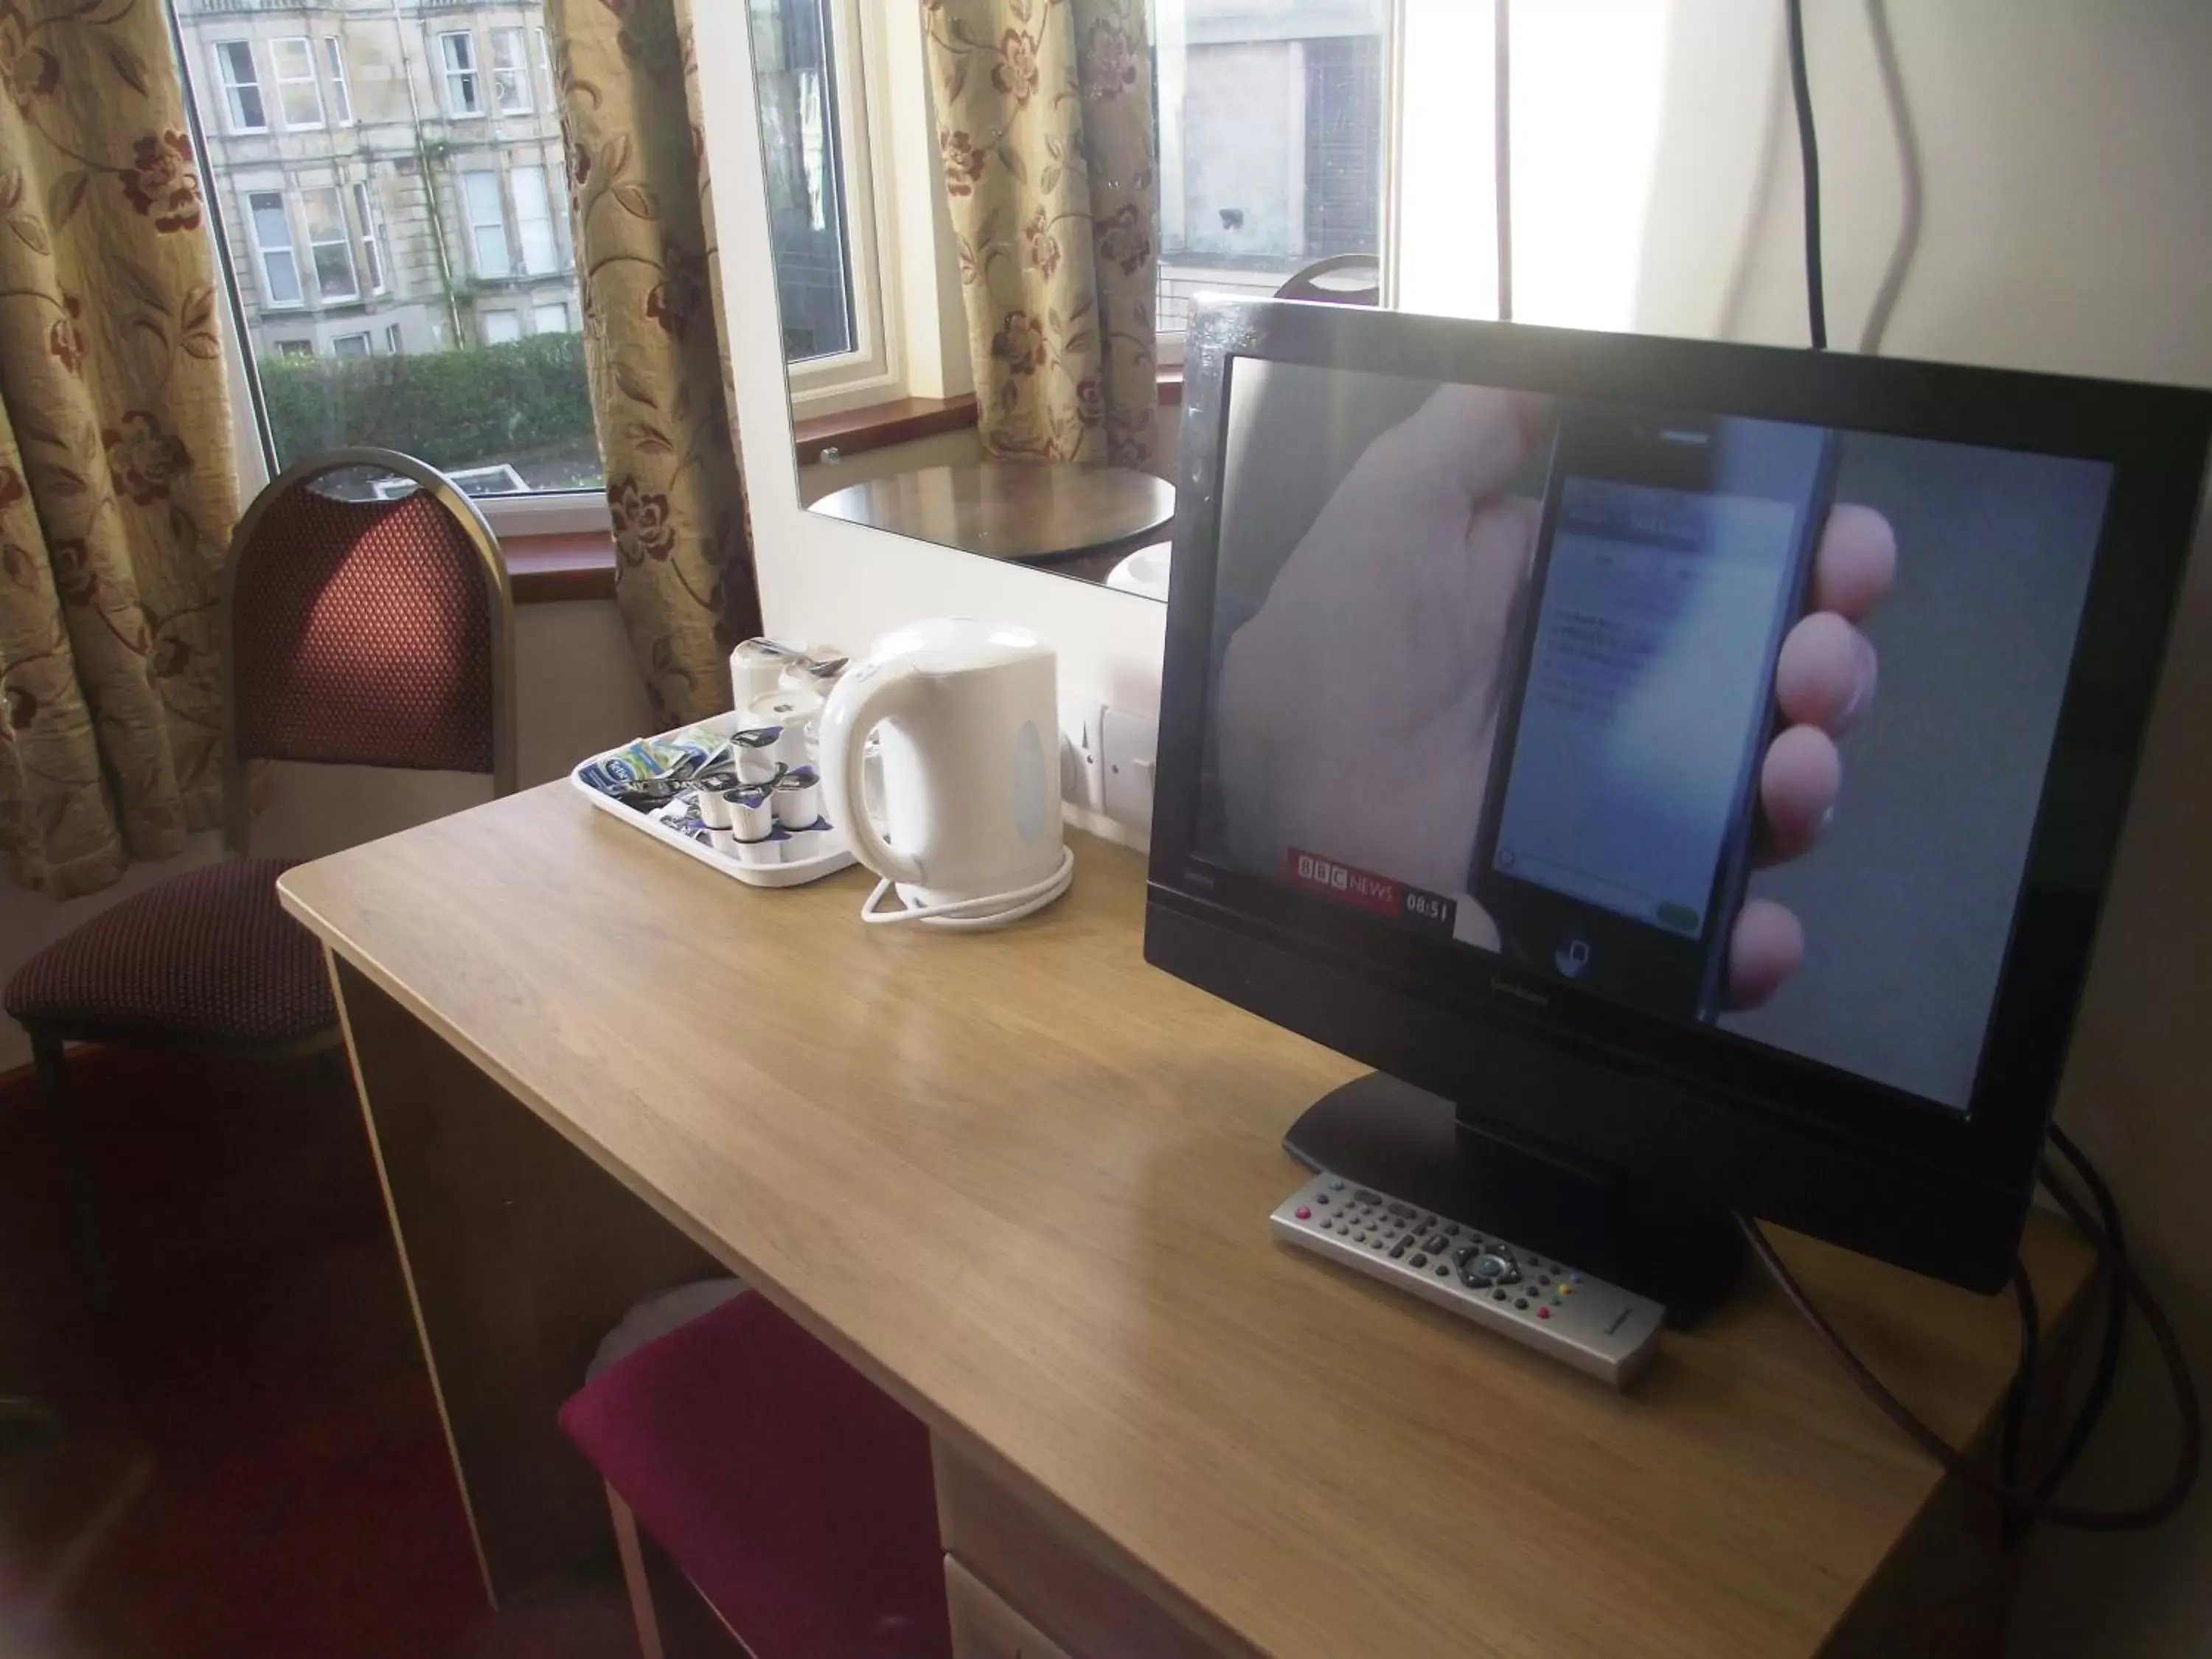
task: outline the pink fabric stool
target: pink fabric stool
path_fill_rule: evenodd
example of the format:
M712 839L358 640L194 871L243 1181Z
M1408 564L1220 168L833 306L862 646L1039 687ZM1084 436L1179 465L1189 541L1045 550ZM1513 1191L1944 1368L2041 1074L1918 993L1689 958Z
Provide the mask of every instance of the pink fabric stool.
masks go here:
M757 1659L950 1659L951 1650L927 1431L916 1419L757 1294L747 1292L646 1344L598 1376L563 1407L560 1423L623 1504ZM656 1645L649 1606L640 1607L641 1635L650 1653Z

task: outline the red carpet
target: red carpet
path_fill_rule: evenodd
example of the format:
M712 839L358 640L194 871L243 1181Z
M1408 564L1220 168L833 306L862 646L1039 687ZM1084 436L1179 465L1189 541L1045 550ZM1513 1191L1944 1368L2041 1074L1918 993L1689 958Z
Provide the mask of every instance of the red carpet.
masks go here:
M110 1320L85 1310L68 1248L59 1183L35 1089L27 1077L0 1086L0 1393L31 1393L64 1412L72 1431L64 1445L0 1460L0 1653L11 1659L487 1659L494 1654L618 1655L635 1651L624 1614L605 1594L495 1620L488 1613L360 1119L343 1074L331 1059L271 1069L145 1054L81 1054L76 1069L119 1299Z

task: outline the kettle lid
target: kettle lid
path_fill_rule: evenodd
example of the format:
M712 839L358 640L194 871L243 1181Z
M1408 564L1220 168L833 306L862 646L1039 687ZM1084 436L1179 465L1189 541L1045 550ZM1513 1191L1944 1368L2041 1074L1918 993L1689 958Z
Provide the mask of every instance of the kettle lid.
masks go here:
M878 664L902 659L921 672L941 676L1054 656L1053 647L1031 630L1020 625L968 617L936 617L909 623L878 637L871 650L871 660Z

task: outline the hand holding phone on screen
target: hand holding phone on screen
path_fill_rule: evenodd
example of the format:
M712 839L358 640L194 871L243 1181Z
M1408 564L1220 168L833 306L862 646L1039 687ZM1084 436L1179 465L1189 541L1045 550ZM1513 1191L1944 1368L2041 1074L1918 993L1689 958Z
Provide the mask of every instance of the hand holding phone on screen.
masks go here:
M1220 773L1231 851L1259 869L1279 870L1286 848L1309 848L1459 901L1462 938L1497 947L1497 930L1469 896L1469 875L1491 781L1492 749L1544 507L1505 489L1530 453L1550 445L1554 412L1543 398L1452 385L1370 444L1298 544L1258 613L1228 644L1219 687ZM1829 512L1814 553L1806 614L1788 629L1775 662L1774 699L1784 720L1760 760L1752 847L1759 858L1792 857L1817 842L1841 785L1834 738L1867 707L1875 678L1873 650L1855 626L1887 592L1895 551L1887 523L1869 510L1839 505ZM1736 914L1725 949L1727 1000L1741 1007L1765 1000L1795 967L1803 945L1795 917L1756 899ZM1366 672L1316 674L1321 653L1349 654Z

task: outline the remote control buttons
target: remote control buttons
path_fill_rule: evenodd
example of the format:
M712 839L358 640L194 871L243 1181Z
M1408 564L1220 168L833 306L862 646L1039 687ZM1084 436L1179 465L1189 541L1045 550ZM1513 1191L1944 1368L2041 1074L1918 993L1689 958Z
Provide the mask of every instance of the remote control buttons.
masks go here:
M1297 1219L1306 1220L1311 1218L1312 1211L1308 1206L1299 1206L1296 1212Z

